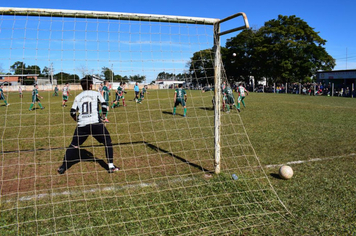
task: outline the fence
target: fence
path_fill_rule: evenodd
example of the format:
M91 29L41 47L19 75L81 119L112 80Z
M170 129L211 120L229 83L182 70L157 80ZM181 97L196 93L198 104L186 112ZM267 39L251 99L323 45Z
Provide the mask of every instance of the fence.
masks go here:
M353 82L350 86L346 85L336 87L334 83L330 83L326 85L314 83L309 83L303 84L299 83L287 84L289 83L283 84L274 84L272 85L259 85L256 87L247 86L250 91L258 92L271 93L283 93L296 94L316 96L320 95L329 96L350 97L354 98L356 96L355 86Z

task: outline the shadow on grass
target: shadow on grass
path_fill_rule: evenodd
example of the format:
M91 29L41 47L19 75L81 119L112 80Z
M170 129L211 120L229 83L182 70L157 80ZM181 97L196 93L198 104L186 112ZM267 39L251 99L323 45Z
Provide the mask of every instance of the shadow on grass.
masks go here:
M98 145L84 146L84 145L77 151L80 152L76 155L80 158L77 159L68 161L66 165L66 171L74 165L82 161L97 162L102 167L106 170L108 170L108 166L106 162L104 160L96 158L92 153L85 149L86 148L101 147L105 147L101 144L96 144ZM207 169L197 164L191 162L173 153L158 147L150 143L143 141L139 141L135 142L113 143L113 146L129 145L138 144L143 144L152 149L158 152L162 152L173 157L182 162L193 167L205 172L213 174L214 172ZM22 150L6 151L0 152L0 154L9 153L28 152L41 151L60 150L64 150L67 148L63 147L56 147L58 148L54 148L46 149L45 148L33 149Z
M214 109L214 107L198 107L203 110L208 110L213 111Z
M270 173L270 176L274 178L283 180L278 174L274 173Z
M94 162L99 163L99 164L103 169L108 170L108 165L104 160L96 158L92 153L85 149L80 149L78 155L79 159L72 160L67 162L66 165L66 170L70 169L72 166L82 161L83 162Z
M171 156L179 160L180 161L200 170L206 172L213 174L214 172L207 169L197 164L190 162L187 160L168 151L160 148L152 144L145 142L144 142L147 146L153 150L154 150L158 152L162 152Z
M161 112L164 114L173 115L173 112L163 111Z

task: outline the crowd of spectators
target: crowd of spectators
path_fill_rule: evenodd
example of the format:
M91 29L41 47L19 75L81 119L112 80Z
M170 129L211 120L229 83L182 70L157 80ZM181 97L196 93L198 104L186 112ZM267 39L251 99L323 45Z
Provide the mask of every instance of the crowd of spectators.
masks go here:
M320 95L329 96L352 97L356 98L356 91L351 89L351 87L347 85L336 85L333 89L331 83L327 84L317 83L306 83L302 84L296 83L291 83L286 85L284 84L278 84L269 86L259 85L254 88L254 92L278 93L282 93L299 94L313 96L322 96ZM251 90L251 86L249 91L253 91Z

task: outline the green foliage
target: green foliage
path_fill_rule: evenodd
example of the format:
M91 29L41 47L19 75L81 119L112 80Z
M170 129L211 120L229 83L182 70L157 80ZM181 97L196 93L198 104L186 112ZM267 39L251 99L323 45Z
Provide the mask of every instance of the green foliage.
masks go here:
M311 77L319 70L329 70L333 69L335 65L335 61L326 51L324 47L326 40L322 39L314 29L301 19L295 16L285 16L279 15L277 19L268 21L258 30L249 29L245 30L235 37L228 40L226 46L229 51L229 59L226 63L227 67L227 75L233 75L239 81L239 77L246 78L250 76L254 76L258 79L262 77L268 78L273 82L299 82ZM236 57L232 58L232 53L237 53Z
M109 81L113 80L114 76L114 74L112 70L107 67L103 67L102 70L102 77L106 78L104 79Z
M133 82L143 83L141 82L145 81L146 77L147 76L144 76L137 74L138 75L129 76L129 80Z
M183 73L176 74L174 73L160 72L157 76L156 80L172 80L185 81L192 78L191 77L189 74Z
M11 71L12 70L15 75L26 74L41 74L41 70L39 66L35 65L32 65L26 66L26 64L22 62L18 61L11 66L10 67Z
M79 83L80 78L79 77L78 75L74 74L69 74L64 72L60 72L54 75L54 79L57 79L57 83L59 84L72 83Z
M204 85L208 83L209 84L214 84L214 54L212 49L206 49L194 53L187 66L189 66L189 71L193 78L195 78L194 82L199 83Z

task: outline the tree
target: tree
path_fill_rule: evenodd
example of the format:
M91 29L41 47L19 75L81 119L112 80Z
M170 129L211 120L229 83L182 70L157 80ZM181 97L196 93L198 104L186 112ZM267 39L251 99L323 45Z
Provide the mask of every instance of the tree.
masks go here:
M74 74L69 74L64 72L60 72L56 74L55 73L54 78L58 79L57 80L57 83L60 84L70 83L74 83L78 82L80 78L79 77L78 75Z
M114 76L114 74L112 70L107 67L103 67L102 70L102 77L106 78L104 79L109 81L113 80Z
M189 73L194 77L192 78L196 78L196 82L203 85L208 84L213 84L214 82L214 54L212 49L206 49L194 53L192 58L190 60L187 65L188 68L189 66ZM195 82L194 80L193 83Z
M228 74L245 77L251 75L259 78L263 77L270 78L272 82L299 82L311 77L319 70L329 70L333 69L335 65L335 61L326 51L324 47L326 40L322 39L305 21L295 16L285 16L279 15L277 19L268 21L258 30L246 30L242 32L234 38L228 40L226 45L231 56L234 51L237 55L233 66L227 67Z
M10 65L10 70L13 71L14 74L16 75L20 74L24 74L24 69L25 71L26 65L22 62L19 61L15 62L11 67Z
M249 83L250 78L252 75L255 79L255 83L259 81L264 76L263 72L264 72L263 48L260 46L261 42L261 38L256 30L252 29L246 29L237 36L227 40L226 46L226 50L222 51L223 56L222 56L224 63L227 75L230 80L230 83L239 81L243 81Z
M143 83L141 82L145 81L146 77L147 76L142 76L138 74L138 75L129 76L129 80L133 82Z
M18 61L11 66L10 65L11 72L12 70L15 75L24 74L41 74L41 70L39 66L35 65L26 66L26 64L22 62Z

